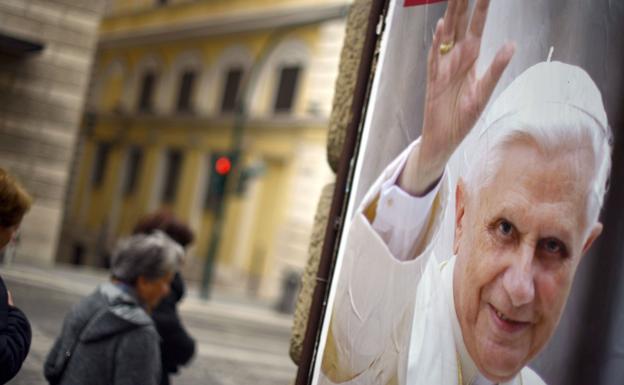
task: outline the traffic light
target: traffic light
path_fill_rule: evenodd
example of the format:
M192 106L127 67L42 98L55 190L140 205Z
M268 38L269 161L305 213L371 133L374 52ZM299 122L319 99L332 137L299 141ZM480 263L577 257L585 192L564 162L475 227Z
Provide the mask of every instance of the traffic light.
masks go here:
M217 174L224 176L228 174L231 170L232 165L231 162L230 158L227 156L220 156L215 162L215 170Z
M204 208L207 210L215 211L221 207L226 190L226 186L233 167L233 157L230 153L213 154L210 158L210 172L208 184L206 192Z

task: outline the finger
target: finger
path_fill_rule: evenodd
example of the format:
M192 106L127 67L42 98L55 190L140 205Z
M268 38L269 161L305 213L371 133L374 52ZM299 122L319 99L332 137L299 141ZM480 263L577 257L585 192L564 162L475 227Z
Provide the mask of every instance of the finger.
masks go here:
M439 50L440 48L442 31L444 27L444 19L439 19L436 25L429 54L428 66L429 78L431 79L435 79L437 72L437 68L440 54Z
M503 73L514 54L516 48L514 43L506 43L498 52L487 71L479 81L477 85L479 105L481 110L486 105L491 96Z
M454 41L456 32L455 25L457 18L456 12L457 8L457 4L459 0L449 0L448 6L445 13L444 20L444 27L442 39L443 42L447 42Z
M10 291L7 291L8 297L8 303L10 306L14 306L12 295Z
M458 7L457 13L458 15L458 19L456 23L455 38L457 42L463 40L466 34L468 26L469 6L468 0L460 0Z
M473 14L471 22L470 29L471 34L479 38L483 37L482 36L487 17L490 0L478 0Z

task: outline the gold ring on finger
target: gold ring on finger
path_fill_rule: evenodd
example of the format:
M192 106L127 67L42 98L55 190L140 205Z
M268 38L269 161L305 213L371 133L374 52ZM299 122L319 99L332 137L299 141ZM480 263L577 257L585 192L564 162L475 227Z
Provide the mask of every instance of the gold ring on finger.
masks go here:
M451 42L445 42L440 44L439 49L441 55L444 55L450 52L454 46L454 41L449 41Z

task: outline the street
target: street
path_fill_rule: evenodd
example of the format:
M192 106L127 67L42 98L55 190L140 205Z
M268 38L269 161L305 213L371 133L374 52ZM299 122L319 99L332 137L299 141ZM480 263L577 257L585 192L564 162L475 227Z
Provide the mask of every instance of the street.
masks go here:
M199 384L212 385L255 384L291 384L297 369L288 356L291 317L276 314L271 310L253 304L229 302L217 299L206 303L200 301L192 291L181 305L181 316L190 333L198 342L198 352L189 366L171 379L174 385L192 385ZM46 355L59 332L66 312L83 296L91 292L99 283L107 279L101 272L92 274L60 269L42 269L26 267L2 268L1 274L13 295L16 305L26 313L31 323L33 334L33 341L30 353L21 371L9 384L14 385L32 385L47 384L41 373Z

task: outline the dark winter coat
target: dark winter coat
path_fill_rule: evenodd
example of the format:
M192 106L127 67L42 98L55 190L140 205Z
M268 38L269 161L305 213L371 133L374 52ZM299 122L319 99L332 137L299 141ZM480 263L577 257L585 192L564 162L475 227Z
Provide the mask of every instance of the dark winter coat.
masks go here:
M30 325L25 315L17 308L8 304L8 295L6 287L0 277L0 384L4 384L17 374L26 358L30 348L31 340L31 330Z
M160 361L159 338L151 319L139 304L131 290L124 290L121 286L110 283L106 283L99 286L95 292L84 299L73 308L65 319L61 334L56 341L45 362L44 373L49 384L70 385L156 385L160 382L161 366Z
M182 324L177 309L177 303L183 298L185 291L185 287L184 282L180 274L176 273L171 284L171 291L152 312L152 316L161 339L161 348L163 372L160 384L165 385L169 384L169 374L177 372L179 367L188 363L194 355L195 349L195 341L188 333Z

